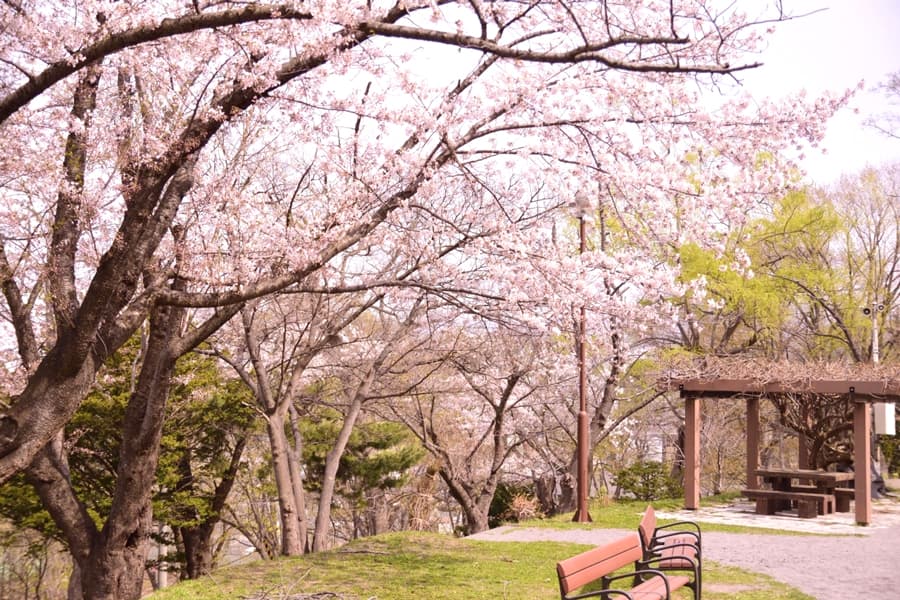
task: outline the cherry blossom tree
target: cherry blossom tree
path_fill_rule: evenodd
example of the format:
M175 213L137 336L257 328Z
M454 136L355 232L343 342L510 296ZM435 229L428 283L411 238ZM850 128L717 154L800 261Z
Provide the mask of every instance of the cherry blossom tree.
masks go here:
M296 555L305 551L308 528L305 493L301 469L302 440L298 431L296 403L303 394L303 387L313 383L304 378L311 363L320 353L337 343L339 332L365 311L376 298L371 298L359 303L343 303L339 310L326 311L321 300L310 306L272 302L255 301L242 310L240 341L230 349L221 348L217 354L232 367L254 395L258 409L265 421L272 459L272 465L279 506L281 527L281 554ZM299 312L300 318L294 317L293 312Z
M503 331L483 331L475 335L432 335L428 351L440 368L403 401L392 402L389 407L390 412L408 425L434 459L438 473L462 511L467 534L487 530L489 510L497 488L503 476L515 470L512 463L525 457L519 450L544 427L538 418L542 406L559 402L552 366L556 362L544 355L541 338L512 335Z
M791 165L785 153L799 140L817 141L840 98L768 102L704 95L702 90L757 64L750 53L783 13L747 14L738 3L722 7L706 0L608 1L316 1L276 4L165 1L149 4L95 0L53 3L17 0L1 4L0 60L0 281L4 334L2 379L13 400L0 414L0 481L28 469L77 554L84 598L134 598L151 514L149 500L169 377L175 360L240 312L244 303L281 291L297 291L314 272L335 287L359 286L358 264L339 260L348 249L405 247L410 258L435 259L434 235L454 233L467 241L416 282L443 291L461 272L480 285L468 293L522 326L535 327L583 301L598 326L621 306L595 285L599 273L619 273L638 298L672 285L674 272L658 268L658 250L686 239L714 242L718 223L738 218L747 207L784 188ZM149 349L127 414L114 507L98 541L77 499L67 489L62 429L88 392L102 363L144 323L149 323ZM630 246L575 257L556 253L545 217L570 201L580 189L612 192ZM641 316L633 306L623 318Z
M365 404L374 396L382 398L405 391L412 383L405 383L395 392L381 380L422 342L408 332L421 314L421 302L413 302L405 316L386 310L383 294L346 294L343 298L309 295L310 303L291 302L284 298L274 299L267 308L257 301L242 313L243 337L238 352L220 351L219 355L232 366L256 397L259 410L265 419L281 516L282 555L301 554L307 547L306 494L302 474L302 438L297 418L312 408L310 403L326 401L321 396L331 398L326 404L343 415L342 426L324 461L311 548L314 552L326 549L331 527L331 512L340 461Z

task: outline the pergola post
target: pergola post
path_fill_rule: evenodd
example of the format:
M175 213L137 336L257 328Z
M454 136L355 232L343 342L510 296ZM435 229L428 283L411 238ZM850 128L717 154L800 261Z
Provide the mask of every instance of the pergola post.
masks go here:
M684 446L685 458L684 484L685 494L685 508L691 510L699 509L700 500L700 398L689 394L685 398L685 442Z
M803 469L812 469L810 453L810 442L807 436L802 433L798 433L798 468ZM809 414L809 407L805 403L801 405L801 418L804 426L808 426L810 417Z
M747 430L746 443L746 480L748 489L758 489L760 485L759 478L755 473L759 466L760 429L759 414L759 397L748 397L746 401L746 426Z
M868 525L871 521L872 511L871 482L871 405L867 402L855 402L853 427L854 435L854 463L855 485L854 494L856 523L860 525ZM853 394L851 390L851 399L853 399Z

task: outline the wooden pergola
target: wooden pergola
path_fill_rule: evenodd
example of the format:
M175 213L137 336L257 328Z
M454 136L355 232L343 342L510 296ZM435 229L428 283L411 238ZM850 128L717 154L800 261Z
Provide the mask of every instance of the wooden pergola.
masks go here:
M751 379L674 379L669 381L669 389L678 389L685 402L685 508L695 510L700 506L700 441L701 399L706 398L742 398L746 400L747 422L746 449L747 460L746 471L748 487L757 488L759 483L756 472L759 467L760 428L759 423L759 403L761 398L782 395L794 395L798 394L847 397L853 405L853 429L855 486L854 491L856 523L868 526L872 516L871 475L872 403L900 403L900 384L895 380L811 380L791 382L763 381Z

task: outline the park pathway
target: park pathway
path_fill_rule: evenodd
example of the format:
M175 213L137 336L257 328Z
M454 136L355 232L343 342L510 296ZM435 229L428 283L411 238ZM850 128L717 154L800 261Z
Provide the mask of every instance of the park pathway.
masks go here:
M894 515L882 517L880 526L876 513L872 527L856 528L857 535L782 535L743 533L703 532L704 560L766 574L820 600L842 600L849 597L900 598L900 521ZM475 535L472 539L495 541L559 541L595 545L608 542L630 531L607 529L564 530L544 528L502 527ZM814 532L818 519L803 520L792 517L781 517L788 526L801 522ZM679 513L671 516L690 519L690 514Z

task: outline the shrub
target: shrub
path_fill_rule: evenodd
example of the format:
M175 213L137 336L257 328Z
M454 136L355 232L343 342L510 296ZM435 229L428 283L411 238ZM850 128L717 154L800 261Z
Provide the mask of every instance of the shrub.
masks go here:
M615 477L615 481L620 491L632 496L639 500L650 500L676 497L682 494L681 483L670 475L666 466L657 461L639 461L621 470Z
M529 486L505 483L501 482L497 488L489 512L489 526L493 528L498 526L505 522L515 522L543 516L539 502L534 496Z

